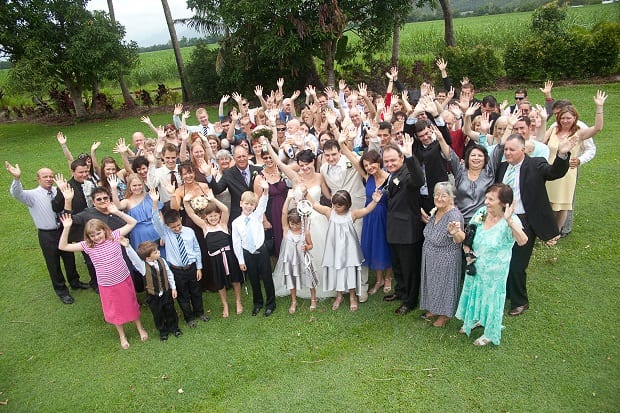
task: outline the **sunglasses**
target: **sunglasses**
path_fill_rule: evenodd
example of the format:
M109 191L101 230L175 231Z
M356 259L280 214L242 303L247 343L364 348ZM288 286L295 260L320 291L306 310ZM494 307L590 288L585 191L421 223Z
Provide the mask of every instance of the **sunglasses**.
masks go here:
M109 201L110 198L108 197L100 197L93 199L98 202L102 202Z
M285 128L276 128L277 131L284 131L287 129Z
M515 98L514 96L515 100L523 100L527 97L523 96L515 96Z

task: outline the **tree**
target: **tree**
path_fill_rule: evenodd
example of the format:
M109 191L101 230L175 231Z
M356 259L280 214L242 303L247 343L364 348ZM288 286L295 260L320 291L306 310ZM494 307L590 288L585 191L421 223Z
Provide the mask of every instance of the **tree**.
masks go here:
M444 19L444 38L446 46L454 46L455 42L453 29L453 25L451 8L449 0L438 0L441 6Z
M12 72L14 78L40 87L52 84L63 84L70 92L76 114L79 118L87 113L82 98L82 91L98 80L116 78L121 70L126 70L134 66L137 58L137 45L133 42L126 44L121 41L124 36L124 28L117 24L113 24L104 12L90 12L85 9L86 0L19 0L10 2L5 2L0 5L0 50L8 55L15 66Z
M182 95L183 102L186 102L190 100L190 94L189 89L187 85L184 66L180 49L179 44L176 33L169 6L167 0L161 0L172 44L174 52L180 80L181 81Z
M127 86L122 69L119 75L119 82L123 96L125 105L128 108L135 108L135 102ZM116 22L114 10L113 0L107 0L110 19L115 26Z

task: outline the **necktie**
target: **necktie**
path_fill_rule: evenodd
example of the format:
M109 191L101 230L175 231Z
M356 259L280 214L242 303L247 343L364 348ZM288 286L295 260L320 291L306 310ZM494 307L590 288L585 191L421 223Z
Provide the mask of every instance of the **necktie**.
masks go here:
M246 184L247 185L249 186L249 175L247 171L246 170L242 170L241 173L243 177Z
M176 176L175 171L171 171L170 174L170 181L171 183L174 187L176 190L178 187L178 182Z
M207 126L203 126L203 134L205 137L208 136L209 132L209 128Z
M509 165L503 178L503 183L504 183L514 189L514 185L516 176L516 166L512 165Z
M187 252L185 248L184 242L182 238L180 233L175 233L178 245L180 255L183 266L187 266L190 264L189 259Z
M246 217L245 218L246 231L247 244L246 242L247 248L247 250L252 253L256 250L255 242L250 225L249 226L250 221L250 217L248 216Z

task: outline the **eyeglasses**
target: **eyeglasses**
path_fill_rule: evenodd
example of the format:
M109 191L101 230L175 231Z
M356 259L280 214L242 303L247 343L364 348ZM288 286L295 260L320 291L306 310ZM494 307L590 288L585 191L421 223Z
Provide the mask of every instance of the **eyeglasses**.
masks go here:
M435 194L433 195L435 199L448 199L449 197L449 195L447 194Z
M95 201L100 202L105 202L110 200L110 198L106 196L107 197L99 197L94 199Z
M527 97L523 96L515 96L515 98L514 96L515 100L523 100Z
M280 131L284 131L287 129L285 128L276 128L276 130L282 132Z

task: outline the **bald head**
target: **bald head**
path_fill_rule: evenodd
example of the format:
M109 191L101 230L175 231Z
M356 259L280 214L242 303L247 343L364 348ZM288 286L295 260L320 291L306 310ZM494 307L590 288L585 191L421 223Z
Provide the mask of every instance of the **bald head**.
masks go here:
M132 136L132 145L137 149L142 149L146 138L142 132L134 132Z
M54 175L52 170L48 168L42 168L37 171L37 180L40 186L45 189L48 190L53 186L54 180Z

